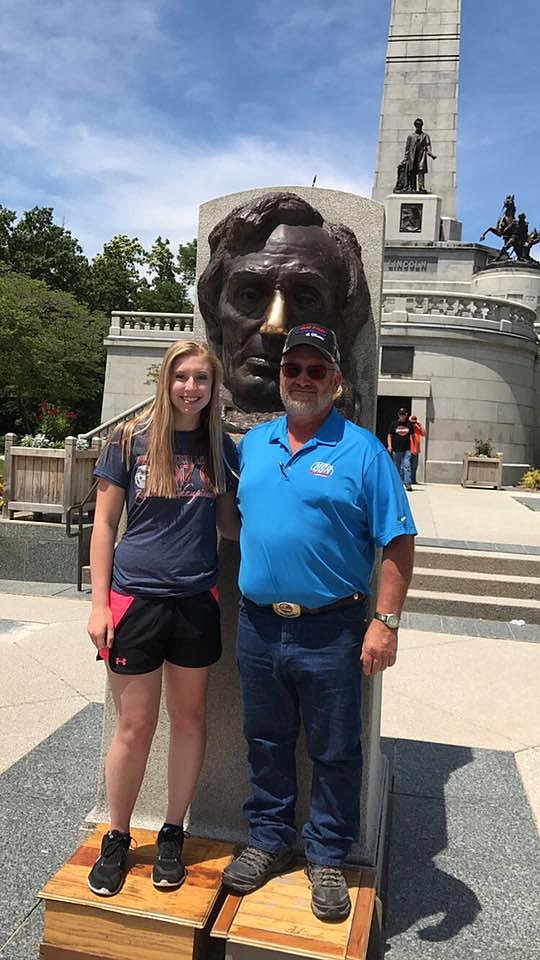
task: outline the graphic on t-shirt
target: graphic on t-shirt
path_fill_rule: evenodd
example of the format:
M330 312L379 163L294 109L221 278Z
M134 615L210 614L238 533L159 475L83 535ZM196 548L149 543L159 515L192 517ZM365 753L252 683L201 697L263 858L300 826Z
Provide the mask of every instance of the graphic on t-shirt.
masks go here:
M145 485L146 486L147 468L146 464L142 463L137 465L134 475L134 484L137 491L141 491L144 496ZM137 462L138 461L144 458L137 458Z
M174 454L174 471L176 483L176 497L190 499L201 497L213 498L215 494L212 489L206 468L207 462L205 456L198 456L195 462L190 456L183 454ZM139 502L145 498L146 483L148 470L145 455L139 455L136 459L136 464L134 474L135 498Z

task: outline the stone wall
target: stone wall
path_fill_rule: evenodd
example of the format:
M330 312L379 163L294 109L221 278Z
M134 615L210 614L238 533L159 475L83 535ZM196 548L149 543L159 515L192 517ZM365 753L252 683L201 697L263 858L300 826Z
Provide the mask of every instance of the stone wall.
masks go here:
M0 579L75 584L77 579L77 538L66 538L65 525L60 523L0 519Z
M193 326L193 314L157 314L114 311L111 316L111 327L104 341L107 353L101 420L105 422L153 394L154 384L148 380L152 366L160 363L168 347L178 339L197 339Z

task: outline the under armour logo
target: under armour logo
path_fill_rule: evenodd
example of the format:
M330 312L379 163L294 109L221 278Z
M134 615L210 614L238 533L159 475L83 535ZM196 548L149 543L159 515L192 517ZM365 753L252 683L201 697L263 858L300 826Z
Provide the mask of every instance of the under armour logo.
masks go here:
M119 665L126 666L127 664L127 660L126 658L122 658L116 657L115 660L115 665Z

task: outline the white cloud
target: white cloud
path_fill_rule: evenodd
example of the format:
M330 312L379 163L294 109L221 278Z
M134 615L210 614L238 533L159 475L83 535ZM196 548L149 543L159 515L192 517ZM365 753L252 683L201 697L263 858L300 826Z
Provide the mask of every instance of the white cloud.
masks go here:
M304 146L279 144L252 137L238 138L220 146L205 143L177 145L144 137L114 136L79 125L62 131L40 118L33 132L25 131L26 148L32 152L34 163L47 170L49 176L64 185L55 202L55 218L62 219L82 243L87 255L93 255L107 239L117 233L134 234L147 244L159 234L169 237L174 243L191 239L197 232L198 205L214 197L258 186L311 184L315 172L318 186L370 195L370 175L367 169L354 176L348 161L338 162L327 145L313 140Z

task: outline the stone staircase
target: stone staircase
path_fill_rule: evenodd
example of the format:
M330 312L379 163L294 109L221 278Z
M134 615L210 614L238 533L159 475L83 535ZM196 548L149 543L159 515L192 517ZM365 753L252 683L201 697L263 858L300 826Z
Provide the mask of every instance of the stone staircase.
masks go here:
M415 570L405 607L406 612L453 617L464 617L507 622L518 619L530 624L540 624L540 555L533 554L441 547L416 545Z

